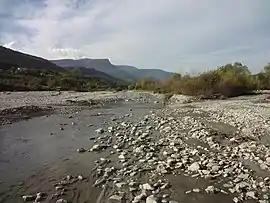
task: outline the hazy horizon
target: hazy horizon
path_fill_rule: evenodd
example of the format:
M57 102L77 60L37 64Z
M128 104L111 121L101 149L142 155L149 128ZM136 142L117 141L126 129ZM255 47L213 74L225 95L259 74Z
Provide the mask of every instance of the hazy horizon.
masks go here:
M108 58L114 64L121 64L150 69L161 69L174 72L187 72L192 73L201 71L237 61L246 64L252 72L258 72L269 62L270 50L270 30L269 26L270 20L270 15L268 11L270 7L270 1L266 0L255 1L251 0L227 1L204 0L199 2L194 0L180 0L158 1L150 0L146 2L140 0L136 1L80 0L1 0L0 5L0 45L30 54L50 59L71 58L75 59L82 58Z

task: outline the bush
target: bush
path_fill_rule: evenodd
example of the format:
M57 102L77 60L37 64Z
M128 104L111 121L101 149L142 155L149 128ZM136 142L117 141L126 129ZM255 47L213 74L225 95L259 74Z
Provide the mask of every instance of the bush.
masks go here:
M172 77L163 81L158 83L158 84L145 80L138 85L148 89L154 87L152 90L157 91L157 90L166 93L170 92L194 96L198 96L201 98L212 98L223 97L221 98L237 96L245 94L249 94L250 92L259 88L268 89L270 88L270 65L267 66L265 73L261 73L256 75L252 75L246 66L237 62L233 64L228 64L224 66L218 67L217 69L201 73L197 75L192 77L188 75L181 76L180 74L176 74Z

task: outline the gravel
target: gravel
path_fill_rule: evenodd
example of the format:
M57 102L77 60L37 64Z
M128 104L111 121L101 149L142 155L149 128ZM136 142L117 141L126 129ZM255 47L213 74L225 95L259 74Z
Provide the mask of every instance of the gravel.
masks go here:
M38 116L43 115L54 113L56 111L60 113L65 114L77 112L85 108L93 107L100 107L110 103L114 103L126 101L126 102L131 101L142 102L146 103L153 102L157 97L161 98L161 96L143 92L126 91L118 92L101 91L99 92L82 92L64 91L59 94L59 92L47 91L32 91L34 92L28 91L30 92L0 92L0 125L9 124L24 119L28 119L34 116ZM96 116L102 116L101 114Z

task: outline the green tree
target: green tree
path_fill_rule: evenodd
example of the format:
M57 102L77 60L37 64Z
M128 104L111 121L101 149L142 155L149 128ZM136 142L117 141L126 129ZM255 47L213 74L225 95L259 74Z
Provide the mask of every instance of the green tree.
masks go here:
M270 63L268 63L264 68L264 72L268 75L270 75Z
M40 90L42 86L42 84L41 86L42 80L39 78L38 78L35 77L31 79L27 82L27 86L32 90Z

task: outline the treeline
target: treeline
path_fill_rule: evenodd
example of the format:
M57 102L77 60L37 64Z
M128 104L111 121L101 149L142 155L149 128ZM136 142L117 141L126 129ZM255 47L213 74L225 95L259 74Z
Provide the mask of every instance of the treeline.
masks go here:
M7 70L2 70L0 73L0 91L27 91L58 90L63 90L86 91L109 90L119 90L123 89L127 87L127 85L118 81L112 81L97 77L86 77L80 76L71 71L60 72L58 71L34 70L28 70L9 69Z
M172 77L163 81L152 81L146 78L139 81L135 84L128 87L131 89L152 90L156 92L163 93L171 93L182 94L207 98L230 97L253 93L255 89L256 90L263 90L270 89L270 64L264 67L263 71L257 74L252 74L248 68L248 67L238 62L232 64L228 64L224 66L218 67L217 69L204 72L200 73L195 76L176 74Z

